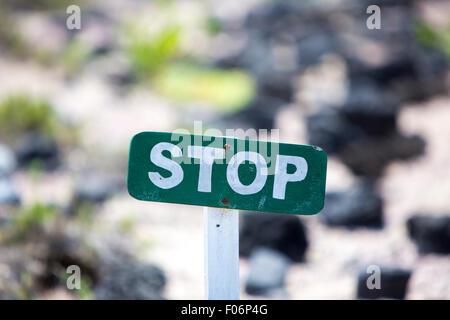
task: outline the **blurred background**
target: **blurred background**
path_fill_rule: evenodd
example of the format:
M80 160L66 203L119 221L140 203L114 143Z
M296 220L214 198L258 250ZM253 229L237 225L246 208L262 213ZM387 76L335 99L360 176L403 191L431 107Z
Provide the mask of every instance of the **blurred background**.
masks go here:
M301 217L292 215L243 212L240 217L240 266L241 298L320 299L392 298L397 299L450 299L450 47L450 2L441 0L369 1L345 0L296 1L292 0L114 0L59 1L55 0L0 0L0 299L203 299L203 216L199 207L136 201L126 191L127 156L130 138L139 131L171 131L177 128L193 129L194 121L202 121L203 128L279 129L280 142L320 145L328 154L326 207L316 216ZM69 265L79 265L81 272L81 290L67 289ZM81 29L69 30L67 6L78 5L81 10ZM368 29L368 5L380 6L381 29ZM378 267L381 272L381 290L368 290L366 280Z

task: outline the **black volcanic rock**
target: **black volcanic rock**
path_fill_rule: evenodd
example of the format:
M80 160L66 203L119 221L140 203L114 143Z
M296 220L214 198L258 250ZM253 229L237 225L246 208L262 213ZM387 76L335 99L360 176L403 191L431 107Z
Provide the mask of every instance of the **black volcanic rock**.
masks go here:
M167 278L163 270L159 267L151 263L137 260L134 254L120 242L113 242L113 241L105 245L105 242L98 247L100 260L98 271L98 280L95 285L94 290L95 298L101 300L158 300L163 299L163 290L167 282ZM114 243L114 246L110 245Z
M396 127L397 105L395 101L370 82L366 82L351 87L347 95L346 101L340 105L320 111L307 117L306 120L309 139L310 144L316 145L322 148L328 153L332 154L341 152L352 143L365 142L392 134L396 132Z
M419 136L405 136L398 132L397 125L398 102L370 81L363 81L350 87L346 101L342 105L320 111L307 117L306 122L310 144L320 146L329 154L336 154L355 174L371 178L377 178L383 173L383 169L391 162L395 160L406 160L422 154L425 150L425 141Z
M365 137L363 130L347 121L343 115L335 111L326 111L310 115L306 119L308 133L309 139L308 137L309 144L319 146L327 152L327 154L335 154L342 150L345 146L354 141Z
M211 123L212 126L221 127L225 129L253 129L257 130L261 129L265 129L269 130L274 128L274 123L276 114L285 103L284 101L270 96L259 95L256 99L249 104L245 109L229 114L223 116L219 119Z
M101 204L123 188L121 180L115 177L95 172L85 172L79 177L74 189L74 193L70 204L67 210L68 214L76 214L80 208L84 206L97 205Z
M250 257L250 267L248 277L245 283L245 290L248 294L253 295L269 296L273 290L281 289L284 287L286 274L291 262L285 255L273 250L265 248L256 248L252 253Z
M370 184L364 184L347 192L328 192L326 196L324 208L319 216L322 222L331 227L341 227L354 228L358 227L377 228L383 227L383 202L381 198Z
M134 262L125 262L114 267L101 277L99 282L95 289L95 298L101 300L159 300L163 299L162 294L162 290L166 283L166 277L163 271L158 267L154 265Z
M319 63L321 61L322 57L328 54L336 53L337 49L335 39L332 34L319 29L315 33L311 34L304 38L299 40L297 46L298 64L303 68Z
M367 285L368 279L375 273L371 272L368 273L366 268L363 268L358 275L357 294L357 299L404 299L407 292L407 286L412 272L409 270L394 268L380 267L380 289L375 288L369 289ZM372 278L368 281L372 280Z
M352 124L359 127L369 136L381 136L395 132L396 128L397 104L392 97L388 95L375 85L370 82L363 84L353 85L349 91L348 96L344 104L340 107L340 111L346 120Z
M371 139L354 141L341 150L339 154L341 161L349 167L354 174L371 178L377 178L382 174L385 167L391 162L395 160L406 160L423 154L425 150L425 142L421 137L416 135L412 136L404 136L396 133L388 136Z
M421 254L433 253L442 254L450 254L450 216L442 216L438 217L428 216L425 214L417 214L408 219L407 223L407 227L410 238L414 241L417 246L418 250Z
M79 181L75 188L75 197L74 201L84 203L101 203L108 199L112 194L118 190L118 182L111 177L100 174L94 173L89 174L85 174L83 178Z
M60 164L60 152L57 143L51 138L43 134L36 132L32 132L24 135L17 143L15 148L17 160L20 166L25 166L35 161L39 162L45 169L50 170L56 169Z
M242 214L240 237L240 255L246 257L250 255L255 248L262 247L273 249L284 254L295 262L300 262L304 261L304 256L308 246L308 242L305 228L299 218L294 215L247 212Z

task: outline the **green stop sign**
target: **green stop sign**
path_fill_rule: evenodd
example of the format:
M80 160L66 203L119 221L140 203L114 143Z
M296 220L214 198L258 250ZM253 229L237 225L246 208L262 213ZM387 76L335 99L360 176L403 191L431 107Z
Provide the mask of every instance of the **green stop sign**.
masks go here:
M318 213L324 207L327 156L325 152L318 147L233 138L158 132L142 132L133 137L130 148L127 184L130 195L139 200L186 204L212 207L282 213L309 215Z

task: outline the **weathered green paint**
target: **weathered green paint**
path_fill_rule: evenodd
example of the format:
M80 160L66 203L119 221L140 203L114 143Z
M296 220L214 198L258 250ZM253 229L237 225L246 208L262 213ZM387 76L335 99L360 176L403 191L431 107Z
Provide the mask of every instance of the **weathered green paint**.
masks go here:
M131 142L128 169L128 190L131 196L139 200L186 204L203 206L268 212L310 215L318 213L323 207L324 203L327 157L322 149L312 146L264 142L223 137L215 137L195 135L176 134L160 132L143 132L134 136ZM183 153L182 157L172 159L170 152L162 153L164 157L179 162L188 158L186 148L181 147L189 145L216 147L220 146L224 148L227 160L220 163L214 162L212 169L212 175L211 192L198 192L199 167L198 160L191 159L192 163L180 163L184 173L183 181L171 189L162 189L153 184L149 177L149 172L157 172L166 178L171 176L170 172L152 163L150 153L153 147L160 142L166 142L179 145ZM228 161L237 151L243 151L242 147L247 151L258 151L269 164L268 176L264 186L258 193L247 195L238 194L229 186L226 176ZM303 181L290 182L286 184L285 200L273 198L274 170L273 160L276 154L303 157L309 167ZM255 179L255 165L247 161L239 165L239 178L244 185L250 184Z

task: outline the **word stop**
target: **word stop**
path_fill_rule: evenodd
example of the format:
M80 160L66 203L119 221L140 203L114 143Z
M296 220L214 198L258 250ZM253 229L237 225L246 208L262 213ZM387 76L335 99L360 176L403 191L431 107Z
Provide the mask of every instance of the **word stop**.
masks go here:
M226 172L226 179L231 189L237 193L243 195L248 195L255 194L262 190L266 183L268 174L267 162L263 156L257 152L243 151L233 155L228 162ZM148 172L148 176L151 182L156 186L162 189L170 189L175 187L183 181L184 177L184 172L182 166L177 162L164 156L162 152L169 152L172 158L178 158L183 156L182 150L177 146L171 143L165 142L159 142L151 149L150 156L150 161L157 166L170 172L169 177L164 177L157 171ZM283 155L277 154L276 159L272 197L276 199L285 200L286 187L288 183L301 181L305 179L308 171L308 165L306 161L303 157L288 155ZM197 190L200 192L211 192L212 184L212 176L214 168L214 164L217 160L221 160L225 159L225 150L222 148L218 148L199 146L188 146L188 157L198 159L199 169ZM252 182L245 184L241 181L239 174L239 167L246 161L253 163L256 169L255 176ZM288 166L294 169L288 170Z

